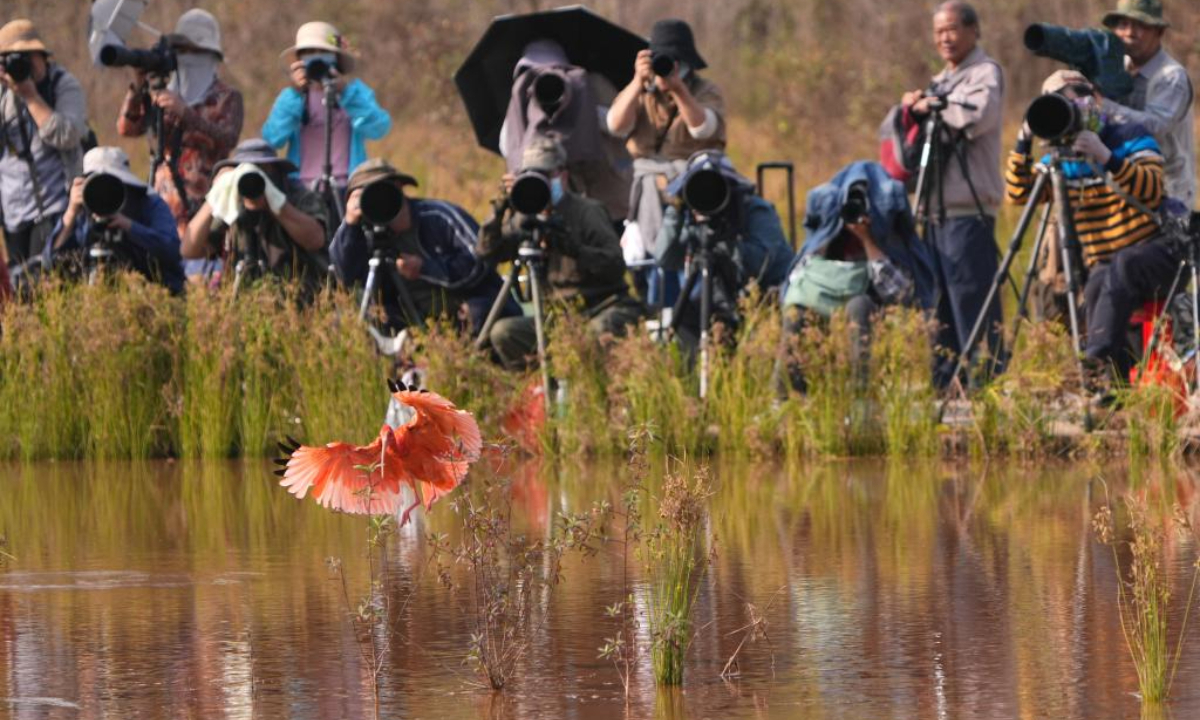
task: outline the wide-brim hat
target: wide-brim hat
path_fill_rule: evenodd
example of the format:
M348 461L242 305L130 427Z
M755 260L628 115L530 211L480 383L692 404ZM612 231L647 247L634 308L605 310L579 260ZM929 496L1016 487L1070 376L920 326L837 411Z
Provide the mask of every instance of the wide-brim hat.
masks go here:
M325 22L315 21L306 23L297 30L295 44L281 53L281 57L289 57L296 60L299 52L305 50L322 51L336 53L339 59L338 63L340 72L352 72L357 64L357 57L347 49L345 38L340 34L334 26Z
M1163 8L1161 0L1119 0L1117 9L1106 14L1102 21L1105 26L1113 28L1124 18L1132 19L1153 27L1164 28L1170 27L1170 23L1163 18Z
M274 148L266 141L260 138L253 138L241 141L229 157L216 163L213 168L214 174L224 167L235 167L244 163L249 163L260 166L274 165L280 167L286 175L298 171L296 165L289 160L277 155Z
M1070 69L1059 69L1046 78L1042 86L1042 93L1045 94L1055 93L1070 85L1084 84L1094 87L1094 83L1090 80L1082 73L1076 70Z
M124 150L118 147L106 146L101 146L90 149L83 157L83 175L88 176L96 174L109 174L115 176L127 185L143 189L147 187L146 183L132 172L128 156Z
M690 27L685 21L677 19L667 19L656 22L652 28L650 42L650 49L653 54L666 54L680 62L686 63L694 70L705 69L707 65L696 49L693 34Z
M380 158L374 158L363 163L350 175L347 185L347 193L366 186L380 180L396 180L402 185L418 186L418 182L414 177L399 171L386 161Z
M41 52L48 55L52 53L45 45L33 23L27 19L15 19L0 27L0 53L31 52Z
M224 60L219 24L212 14L200 9L192 9L181 15L177 22L174 32L166 36L173 48L180 49L187 49L211 52Z

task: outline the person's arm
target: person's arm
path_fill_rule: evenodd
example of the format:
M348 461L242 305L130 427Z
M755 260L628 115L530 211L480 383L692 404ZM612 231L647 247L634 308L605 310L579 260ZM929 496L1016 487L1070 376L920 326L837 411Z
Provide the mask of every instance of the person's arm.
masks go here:
M1137 110L1106 98L1102 102L1102 109L1123 123L1140 124L1152 135L1159 136L1169 131L1177 124L1184 119L1193 102L1193 90L1185 70L1181 68L1171 68L1163 77L1152 82L1147 92L1146 107L1142 110Z
M589 204L585 209L579 227L574 235L565 233L557 249L565 255L576 259L581 271L588 276L614 282L624 277L625 265L619 239L605 209L600 204Z
M169 207L162 199L155 195L147 195L143 202L145 212L141 222L130 217L130 224L126 232L130 241L162 264L171 264L178 265L181 261L181 247L176 221Z
M317 219L286 201L275 215L276 219L293 242L303 249L314 252L321 250L325 244L325 232L324 227Z
M355 79L348 84L341 98L342 107L350 118L352 126L361 137L371 140L377 140L387 135L392 125L391 116L377 102L374 92L361 79Z
M867 257L869 278L877 296L885 304L902 304L911 299L914 288L914 281L908 273L897 266L883 251L872 234L869 223L846 224L846 229L858 239Z
M276 99L261 131L263 139L267 141L273 148L282 148L299 130L302 120L305 99L300 91L293 87L289 87L282 90Z
M510 231L509 224L504 218L510 213L506 201L494 201L491 215L480 227L476 251L477 257L493 265L514 259L517 253L519 242L517 235Z
M942 111L942 119L948 127L964 131L968 140L993 132L999 132L1001 128L1003 105L1003 78L1001 70L995 63L987 62L974 67L971 75L947 96L950 101ZM969 108L960 103L968 104Z
M436 239L423 232L422 241L434 240L433 245L438 248L438 252L431 252L427 244L424 261L420 269L419 277L427 282L452 291L474 286L488 273L489 267L475 254L474 243L479 233L479 226L465 210L446 203L438 203L436 217L442 237Z
M38 127L39 136L45 145L61 150L77 147L86 131L86 101L82 87L77 80L64 71L60 71L55 84L55 105L52 109L41 97L31 80L18 86L20 90L30 90L30 94L21 93L32 118Z
M1024 205L1031 201L1031 196L1034 180L1031 165L1031 140L1019 136L1016 148L1010 153L1007 160L1005 173L1006 195L1008 202L1015 205ZM1041 202L1043 198L1034 198L1032 202Z
M123 137L137 137L145 134L147 127L146 117L149 100L143 80L143 85L131 84L125 95L117 122L117 132Z
M1164 169L1162 157L1156 153L1146 152L1137 154L1132 160L1128 158L1117 160L1112 156L1103 168L1110 173L1113 179L1124 191L1150 208L1157 208L1162 201L1164 192Z
M180 245L180 253L184 259L201 259L210 257L216 249L212 247L211 242L214 221L212 208L206 200L188 223L185 235Z
M343 222L336 231L329 248L330 258L342 283L348 286L365 283L368 272L369 254L368 243L364 232L359 225L350 225Z
M608 112L606 125L613 136L623 138L631 134L636 124L641 97L647 84L653 82L653 74L650 51L646 49L639 52L635 61L635 71L633 79L615 98Z
M678 207L674 204L669 204L665 208L657 236L653 240L651 254L660 268L669 271L683 270L686 251L686 244L682 236L683 226L683 215Z
M669 77L655 80L671 97L679 111L680 116L687 126L691 135L697 139L707 139L713 135L717 129L718 117L714 110L703 105L691 91L678 73L678 65Z

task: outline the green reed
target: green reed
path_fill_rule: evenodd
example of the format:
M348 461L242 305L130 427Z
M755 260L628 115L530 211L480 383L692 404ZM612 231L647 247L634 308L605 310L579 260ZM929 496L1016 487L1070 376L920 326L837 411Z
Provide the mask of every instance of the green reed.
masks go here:
M567 308L556 307L549 313L553 321L547 346L550 367L564 402L553 402L552 423L558 452L565 456L588 454L610 454L621 451L622 436L609 420L608 379L606 368L606 348L616 341L611 337L596 337L581 314L570 312Z
M1124 420L1129 458L1134 461L1149 458L1163 460L1172 458L1181 452L1180 424L1176 411L1181 400L1176 390L1167 386L1155 384L1140 384L1119 393L1121 413Z
M200 288L193 288L184 302L186 319L177 329L177 343L180 349L176 373L179 406L177 450L182 456L192 458L218 458L227 456L234 452L237 430L236 419L240 393L240 356L237 343L240 315L216 294Z
M933 338L934 324L917 311L906 308L897 308L880 314L875 322L871 345L870 376L871 391L881 417L884 442L889 455L928 456L936 454L939 448L937 408L937 394L930 375L934 355L929 340Z

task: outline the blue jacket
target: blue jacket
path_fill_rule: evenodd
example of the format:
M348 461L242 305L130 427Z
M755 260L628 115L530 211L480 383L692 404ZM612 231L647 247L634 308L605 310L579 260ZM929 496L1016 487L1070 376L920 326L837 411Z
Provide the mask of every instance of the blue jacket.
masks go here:
M856 161L843 168L828 182L811 190L807 198L804 224L806 237L795 262L824 249L843 229L841 210L848 197L850 187L857 182L867 182L870 211L870 227L873 238L884 238L879 247L897 267L908 272L913 277L916 300L923 308L932 308L936 292L936 284L932 256L917 234L904 185L890 177L881 165L875 162ZM786 290L780 297L786 297Z
M373 91L360 79L355 78L345 86L338 102L350 118L351 130L348 176L359 165L367 159L365 141L381 139L391 130L391 116L378 105ZM261 132L262 137L276 149L287 145L287 157L297 168L301 166L300 135L306 97L294 87L287 87L279 94Z
M428 315L435 307L444 306L442 296L467 303L473 333L477 333L503 283L493 267L476 256L475 247L479 231L478 224L465 210L448 202L424 199L408 199L413 219L413 229L422 259L421 275L415 280L406 281L406 285L419 311ZM367 237L361 227L341 224L329 246L330 255L340 279L346 285L364 284L368 276L370 249ZM389 326L399 330L406 324L396 291L390 282L381 276L379 282ZM506 314L520 314L519 306L510 298L505 309Z
M167 204L158 195L127 187L127 200L122 213L131 219L132 225L123 242L116 247L117 261L135 270L153 282L161 283L174 294L182 293L185 285L176 220ZM87 217L76 222L74 231L60 248L52 250L52 243L47 244L44 258L49 261L50 255L59 256L71 252L82 252L87 246L87 239L93 225L91 218ZM61 219L51 237L57 237L62 230Z

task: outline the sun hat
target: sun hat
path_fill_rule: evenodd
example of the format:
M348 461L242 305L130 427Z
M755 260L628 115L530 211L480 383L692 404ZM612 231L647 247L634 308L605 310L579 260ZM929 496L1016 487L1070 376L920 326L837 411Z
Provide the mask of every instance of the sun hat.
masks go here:
M223 60L224 56L221 45L221 37L219 25L215 17L209 12L199 9L192 9L181 15L176 24L175 31L167 36L172 46L178 49L188 49L204 51L213 53Z
M25 52L42 52L49 55L50 51L43 42L36 28L29 19L17 19L9 22L0 29L0 52L6 53Z
M400 172L386 161L381 158L374 158L363 163L350 175L347 185L347 193L377 181L389 179L398 181L402 185L418 186L417 180L411 176Z
M358 59L348 49L344 38L333 25L320 21L314 21L303 24L297 31L294 45L281 53L281 57L291 57L296 60L299 52L305 50L315 50L336 53L339 59L338 64L341 72L352 72Z
M656 22L652 28L650 42L650 49L653 54L665 54L680 62L686 63L694 70L705 69L707 65L696 49L693 34L690 27L685 21L677 19L667 19Z
M284 172L290 174L298 171L297 167L290 161L277 155L274 148L266 141L260 138L250 138L240 142L229 157L217 162L212 170L214 174L224 167L235 167L244 163L249 163L260 166L269 165L281 165Z
M119 147L107 146L101 146L90 149L83 157L83 175L88 176L96 174L109 174L115 176L125 184L143 189L147 187L146 183L131 171L129 158L125 151Z

